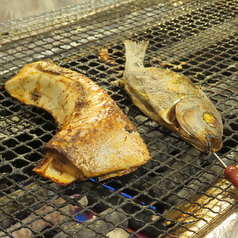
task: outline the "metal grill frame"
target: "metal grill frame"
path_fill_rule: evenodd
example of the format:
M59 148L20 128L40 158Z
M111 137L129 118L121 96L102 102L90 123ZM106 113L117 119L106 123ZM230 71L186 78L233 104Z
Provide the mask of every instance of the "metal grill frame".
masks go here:
M100 235L104 236L115 228L119 228L132 237L140 237L144 235L151 237L203 237L214 224L229 214L237 199L237 192L222 178L222 169L213 158L199 152L140 113L123 90L109 83L122 76L125 61L122 41L127 38L135 40L148 39L150 42L145 61L145 66L167 67L184 74L201 86L217 107L221 114L224 122L224 146L220 152L226 164L236 164L238 151L236 131L238 127L237 112L237 77L238 58L237 35L237 20L238 4L234 1L192 1L188 0L182 1L117 1L113 3L101 0L95 1L96 5L74 6L1 25L0 38L1 45L0 60L1 65L0 112L0 149L1 153L0 170L2 174L0 178L0 195L4 201L0 206L0 223L9 218L11 224L19 222L30 214L44 205L51 206L65 215L68 222L62 222L35 234L40 237L65 237L72 234L80 236L86 230L94 233L95 237ZM55 134L56 125L52 117L43 110L25 105L10 97L4 90L4 82L10 78L25 64L47 58L50 58L61 65L84 74L106 89L137 127L147 145L153 157L149 163L129 175L100 182L94 181L76 182L64 188L34 174L31 170L42 157L42 147ZM73 215L64 214L60 207L50 203L58 195L65 200L65 204L71 204L80 208L79 214L89 213L95 216L97 220L89 220L78 225ZM114 211L123 214L121 219L105 230L101 232L93 225L102 220L110 224L107 219ZM116 65L100 61L98 55L102 48L107 48L111 57L115 58ZM34 200L29 205L19 198L23 196ZM7 205L12 203L18 210L6 210ZM81 199L86 196L88 200L87 204L82 203ZM45 220L43 215L37 218ZM69 196L79 194L75 197Z

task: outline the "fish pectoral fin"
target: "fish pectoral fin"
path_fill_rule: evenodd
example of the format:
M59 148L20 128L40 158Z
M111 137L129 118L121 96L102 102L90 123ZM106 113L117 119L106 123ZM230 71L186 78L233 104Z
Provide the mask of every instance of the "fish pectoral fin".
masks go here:
M138 91L134 89L133 89L139 97L140 98L143 100L144 100L148 101L150 98L146 92L144 91Z
M165 110L161 110L159 113L160 117L168 124L173 125L173 123L176 119L175 115L175 111L167 110L167 109Z
M179 128L179 124L176 117L176 107L177 103L182 99L179 99L175 101L171 107L168 108L170 109L165 109L160 111L159 114L160 116L167 124L172 125L176 128Z

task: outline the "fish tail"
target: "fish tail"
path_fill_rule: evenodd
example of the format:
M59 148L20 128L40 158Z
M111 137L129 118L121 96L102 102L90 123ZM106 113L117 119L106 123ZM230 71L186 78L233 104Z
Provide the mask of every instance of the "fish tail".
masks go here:
M133 42L135 41L126 40L124 41L125 49L125 55L126 59L125 72L129 70L129 71L139 67L141 68L145 67L143 65L143 61L145 56L145 52L147 48L149 41Z

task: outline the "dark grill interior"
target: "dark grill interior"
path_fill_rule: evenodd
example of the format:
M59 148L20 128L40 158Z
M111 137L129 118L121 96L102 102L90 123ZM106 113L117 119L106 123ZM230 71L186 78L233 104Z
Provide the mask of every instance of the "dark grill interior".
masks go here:
M218 152L227 164L237 164L238 94L238 77L237 73L238 63L238 4L236 0L210 1L140 1L119 1L113 5L108 3L94 10L77 6L35 16L10 23L2 24L0 32L1 49L0 54L1 69L0 108L0 150L1 154L0 169L0 237L19 237L16 233L23 234L27 237L107 237L117 237L111 232L121 232L119 237L199 237L210 226L211 222L218 221L234 204L235 191L222 177L222 168L213 157L201 153L146 117L136 108L123 90L109 83L122 77L125 62L123 40L127 38L137 40L149 39L150 43L146 54L145 65L170 68L189 77L205 91L215 104L222 116L224 124L224 147ZM105 88L136 126L147 145L153 157L150 162L131 174L98 182L96 178L88 181L79 181L65 187L53 183L31 171L42 158L43 145L51 139L56 129L54 119L44 110L23 104L9 96L4 89L4 82L12 77L24 64L49 58L63 66L82 73ZM99 52L107 47L110 58L107 62L100 60ZM223 203L223 208L218 211L216 205ZM207 216L204 211L212 213L212 217Z

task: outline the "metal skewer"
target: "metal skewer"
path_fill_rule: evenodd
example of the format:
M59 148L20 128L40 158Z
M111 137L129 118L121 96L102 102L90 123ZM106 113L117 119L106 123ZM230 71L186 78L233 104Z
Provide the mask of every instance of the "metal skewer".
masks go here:
M224 168L225 168L226 170L227 166L218 155L214 152L212 152L213 154Z

